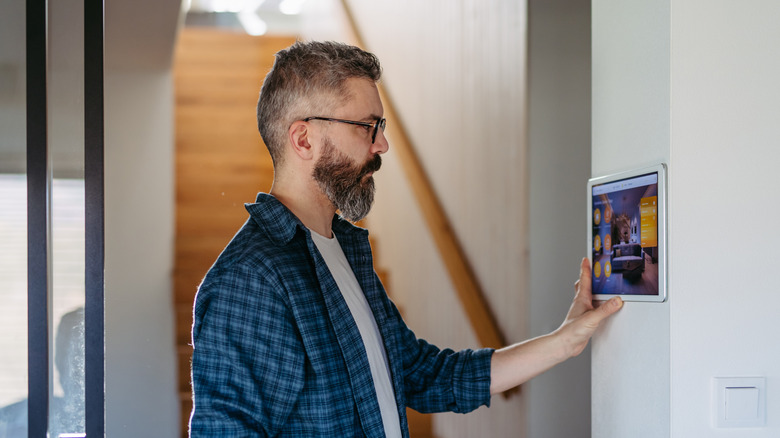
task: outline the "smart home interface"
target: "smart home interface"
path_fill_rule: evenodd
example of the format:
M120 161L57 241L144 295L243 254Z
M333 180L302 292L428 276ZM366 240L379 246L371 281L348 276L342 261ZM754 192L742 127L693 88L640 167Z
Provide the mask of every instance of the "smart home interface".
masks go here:
M665 297L665 286L663 265L665 245L659 243L664 241L665 217L663 191L663 166L594 179L589 182L591 231L589 235L592 266L592 288L595 299L605 299L618 295L629 301L663 301Z

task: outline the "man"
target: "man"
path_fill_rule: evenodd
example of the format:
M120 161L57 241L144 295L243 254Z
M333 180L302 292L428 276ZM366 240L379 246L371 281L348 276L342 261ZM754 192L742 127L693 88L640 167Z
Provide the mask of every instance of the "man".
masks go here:
M381 75L378 59L360 49L336 43L298 43L278 53L273 68L264 81L258 104L258 127L274 161L275 177L270 194L259 194L256 203L247 205L250 217L221 255L202 282L195 301L192 362L194 405L190 427L191 437L277 436L302 437L327 436L408 437L406 406L422 412L468 412L490 402L490 396L518 385L582 351L601 320L621 308L621 300L610 301L595 310L591 301L589 264L583 259L576 297L564 323L554 333L499 350L441 350L418 338L407 328L374 272L367 232L350 224L366 216L374 199L373 173L381 167L381 155L388 150L382 104L375 86Z

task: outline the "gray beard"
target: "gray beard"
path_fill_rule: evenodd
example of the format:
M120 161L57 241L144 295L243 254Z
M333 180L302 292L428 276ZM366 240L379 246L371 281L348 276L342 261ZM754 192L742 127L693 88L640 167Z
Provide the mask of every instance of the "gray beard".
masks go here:
M343 217L353 222L363 219L369 212L374 201L375 187L373 177L369 177L366 181L362 182L365 176L370 172L378 170L381 165L381 157L377 154L362 167L349 157L336 149L332 141L324 139L323 154L316 163L312 176L326 196Z

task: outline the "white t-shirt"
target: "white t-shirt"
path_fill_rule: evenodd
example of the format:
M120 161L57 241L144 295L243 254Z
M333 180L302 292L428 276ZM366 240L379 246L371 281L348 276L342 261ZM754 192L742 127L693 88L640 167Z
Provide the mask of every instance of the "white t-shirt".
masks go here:
M372 312L361 288L335 236L330 239L311 231L313 241L322 255L344 298L360 332L366 351L385 431L387 438L401 438L400 424L393 388L391 381L389 366L382 338Z

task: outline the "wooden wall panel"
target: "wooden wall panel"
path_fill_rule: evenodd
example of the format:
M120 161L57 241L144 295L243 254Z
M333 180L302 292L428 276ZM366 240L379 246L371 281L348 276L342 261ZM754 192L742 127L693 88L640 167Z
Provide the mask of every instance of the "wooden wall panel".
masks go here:
M197 286L218 255L247 217L243 204L254 201L257 192L270 190L273 177L273 169L270 157L256 128L255 106L263 78L272 66L275 52L295 42L295 37L258 37L206 28L184 28L179 36L174 62L176 151L176 197L174 289L177 322L176 333L183 437L187 434L187 422L192 408L190 376L192 306Z

